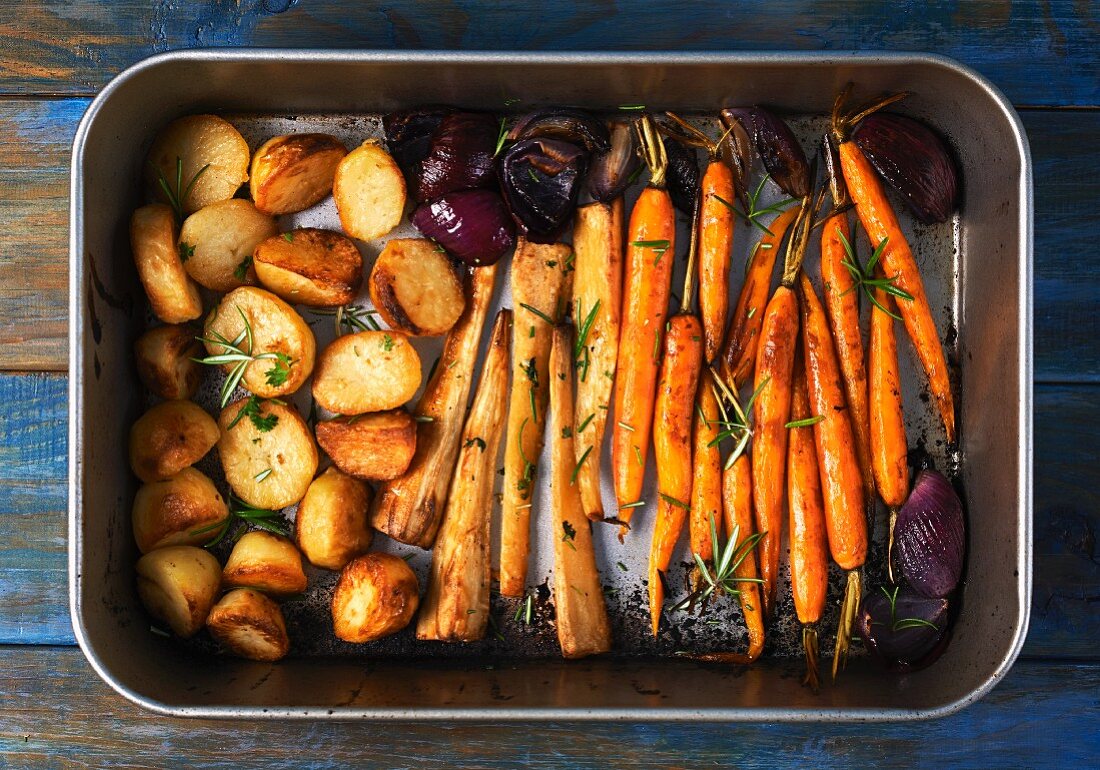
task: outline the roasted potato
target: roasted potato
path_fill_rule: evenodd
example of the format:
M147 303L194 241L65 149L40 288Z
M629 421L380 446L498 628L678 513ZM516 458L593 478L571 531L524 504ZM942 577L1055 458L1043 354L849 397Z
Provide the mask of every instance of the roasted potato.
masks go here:
M333 136L312 133L272 137L257 150L252 159L250 186L251 197L259 210L274 216L298 212L314 205L331 193L337 166L347 154L347 148Z
M202 348L197 339L198 330L188 325L169 324L151 328L140 336L134 346L136 368L142 383L154 394L165 399L188 399L194 396L202 381L203 367L194 360L202 355Z
M362 256L352 241L339 233L321 229L308 228L296 230L269 238L258 245L254 253L254 267L261 283L288 302L319 307L334 307L348 304L357 296L362 280Z
M211 356L226 353L224 346L215 341L215 333L232 342L245 330L245 318L251 331L251 354L257 358L248 367L241 382L246 389L263 398L275 398L293 393L303 384L313 370L316 352L316 343L311 329L298 313L280 298L265 290L253 287L241 287L224 296L218 307L208 316L205 327L206 347ZM258 358L273 353L283 358ZM227 364L225 370L230 371L233 365ZM248 346L247 338L240 344Z
M338 165L333 184L333 194L343 229L351 237L363 240L371 240L385 235L398 225L403 215L406 201L406 186L404 178L396 162L375 140L369 140L343 158Z
M254 284L257 276L253 267L253 252L260 243L278 233L278 227L273 217L259 211L249 200L231 199L209 205L188 216L181 228L179 239L179 251L181 258L186 255L184 267L189 275L202 286L220 292L228 292L240 286Z
M219 429L211 416L195 403L184 400L175 400L161 403L151 408L136 421L130 430L129 449L130 464L135 474L144 482L148 482L167 479L205 456L219 440Z
M361 643L376 640L400 631L409 624L419 605L419 586L415 573L402 558L386 553L370 553L351 561L342 572L333 594L332 611L335 635L345 641Z
M191 637L202 628L218 594L222 577L220 565L215 557L203 549L192 546L178 545L153 550L140 558L136 564L138 594L147 611L155 618L166 623L173 632L183 638Z
M213 115L192 115L177 119L160 131L149 152L147 180L161 201L168 201L158 181L158 171L176 197L187 199L179 201L186 215L211 204L232 198L240 186L247 181L250 156L248 144L234 126L221 118ZM181 178L177 180L177 159L182 162Z
M222 583L228 587L249 587L277 596L286 596L304 592L307 586L307 579L304 571L301 554L289 539L261 530L253 530L244 534L234 546L222 572Z
M339 469L349 475L368 480L392 480L405 473L416 451L416 422L408 412L400 409L317 422L316 428L317 441Z
M209 478L195 468L186 468L168 479L144 484L136 493L132 513L133 533L139 550L144 553L169 545L204 545L217 537L218 529L215 525L228 520L229 511L225 501Z
M385 246L375 262L369 279L369 293L375 308L390 327L415 336L443 335L454 326L465 307L465 296L462 278L453 261L431 241L424 239L391 239Z
M228 405L219 415L218 426L222 434L218 443L219 455L226 479L233 491L242 501L261 509L277 510L298 502L304 495L317 469L318 453L309 428L294 407L272 400L254 402L248 399L242 399ZM253 408L256 412L250 417L243 410Z
M207 627L212 637L231 654L248 659L267 662L274 662L284 657L289 650L289 640L283 615L277 603L262 593L248 588L239 588L228 592L212 608L207 619Z
M336 468L330 468L312 482L300 504L296 516L296 542L303 554L313 565L330 570L340 570L353 558L366 552L371 544L373 532L368 521L368 510L371 498L371 489L366 483L343 473Z
M321 407L343 415L355 415L392 409L401 406L414 396L420 385L422 376L419 355L403 333L393 331L366 331L339 337L321 352L312 385L313 398Z
M154 314L164 323L181 323L198 318L202 312L202 303L198 288L187 274L177 247L176 223L173 211L168 205L150 204L137 209L131 217L130 236L132 253L139 277L149 300Z

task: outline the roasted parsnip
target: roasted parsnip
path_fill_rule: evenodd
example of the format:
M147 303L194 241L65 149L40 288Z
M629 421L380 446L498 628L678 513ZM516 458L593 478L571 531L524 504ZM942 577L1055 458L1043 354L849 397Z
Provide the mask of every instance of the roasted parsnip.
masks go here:
M516 321L513 328L511 393L507 422L502 495L500 574L500 591L503 596L520 597L524 593L527 573L533 493L538 459L542 452L548 393L548 368L553 328L547 319L559 321L569 296L572 280L566 264L572 250L566 244L535 244L520 237L511 264L512 297Z
M507 405L509 342L512 313L502 309L495 321L479 384L462 436L461 447L439 535L435 542L427 591L417 624L417 638L447 641L472 641L483 638L489 619L490 577L490 528L497 456L502 437Z
M459 447L464 416L471 386L483 327L494 289L496 266L488 266L473 270L471 295L459 321L447 336L440 359L415 411L416 416L423 420L418 429L416 452L408 471L401 477L378 487L372 514L372 526L400 542L430 548L435 539L443 512Z

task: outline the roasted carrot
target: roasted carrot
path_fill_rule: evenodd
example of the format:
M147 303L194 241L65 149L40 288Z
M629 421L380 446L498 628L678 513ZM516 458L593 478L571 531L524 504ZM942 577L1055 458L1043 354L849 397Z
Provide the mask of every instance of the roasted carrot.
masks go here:
M806 667L803 683L816 692L819 686L817 624L824 610L828 583L828 564L827 539L816 449L806 385L804 368L799 361L796 366L792 395L791 422L788 451L788 491L791 586L797 617L802 626L802 638Z
M800 279L804 353L808 394L813 415L822 418L813 425L826 515L826 528L832 558L848 575L833 664L834 679L840 662L845 661L855 613L859 605L861 588L859 568L863 565L867 554L868 528L863 508L863 487L838 360L825 311L809 278L803 274Z
M712 373L704 372L697 391L694 420L692 453L693 471L689 521L690 550L708 563L714 558L710 526L713 521L717 527L722 522L722 475L720 441L723 422L720 418L717 392Z
M625 530L641 496L654 412L654 403L663 331L667 321L675 243L675 212L665 185L667 159L653 119L645 114L636 125L651 179L639 197L631 213L626 254L620 340L615 388L615 423L612 434L612 459L614 487L619 508L618 516Z
M897 353L894 319L889 315L893 302L884 290L876 289L876 298L885 310L873 305L871 314L869 360L871 417L869 422L873 466L878 492L889 509L889 531L887 543L887 560L889 580L893 583L892 546L897 512L908 496L907 445Z
M850 130L864 117L905 95L894 95L853 115L842 114L845 92L838 97L833 115L833 135L837 142L843 174L861 222L874 246L884 245L879 263L894 286L912 298L897 302L898 310L927 376L931 393L939 408L949 442L955 442L955 413L949 373L944 352L917 264L882 184L868 159L855 143L849 140Z
M782 280L764 311L756 360L754 382L756 387L754 442L752 459L753 498L757 531L762 534L760 559L765 615L770 617L775 602L786 490L784 484L787 461L788 427L791 402L791 387L799 325L799 302L793 287L799 274L812 223L810 195L802 200L794 233L788 245Z
M739 389L753 373L763 315L781 242L791 224L795 221L799 211L797 207L785 210L768 225L770 233L765 233L750 255L748 267L735 309L730 317L722 352L721 369L722 375Z
M693 474L692 451L692 416L703 360L702 325L692 310L697 230L693 232L680 311L670 319L666 332L655 402L653 439L658 482L658 500L649 560L648 588L652 633L657 636L664 598L664 577L690 507Z
M823 296L835 343L854 434L856 452L864 485L865 506L872 514L875 499L874 476L871 469L870 420L868 409L868 385L863 343L860 328L859 288L852 273L844 264L855 265L855 257L851 250L851 236L847 211L850 201L839 164L839 159L834 157L834 143L826 137L826 151L834 213L825 220L821 236L821 272Z
M617 514L606 518L601 494L600 471L609 406L613 392L620 333L623 234L622 219L623 202L621 196L610 204L594 203L579 207L576 212L573 239L575 253L573 297L574 315L585 337L577 342L580 373L576 386L573 432L576 461L586 458L578 470L577 481L582 506L590 519L617 518Z
M678 124L685 134L676 136L686 143L707 150L709 162L701 181L699 222L695 225L699 232L698 263L699 304L704 336L704 360L709 362L719 354L729 303L729 276L734 228L734 214L732 205L736 192L734 170L719 157L720 142L715 142L675 114L668 111L667 116Z
M508 410L501 506L500 559L499 582L501 595L520 598L525 592L530 543L531 516L538 458L541 454L548 399L548 370L553 326L560 318L571 292L572 271L567 269L566 260L572 250L565 244L538 244L519 238L511 264L511 286L515 317L513 328L511 390Z

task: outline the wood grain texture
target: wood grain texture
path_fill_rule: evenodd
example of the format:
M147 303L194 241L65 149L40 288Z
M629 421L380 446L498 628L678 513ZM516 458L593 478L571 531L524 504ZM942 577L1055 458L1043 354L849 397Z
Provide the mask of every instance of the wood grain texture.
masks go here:
M70 147L75 126L88 102L84 99L0 101L0 223L0 320L0 370L64 370L66 366L68 167ZM1100 227L1100 209L1094 203L1100 196L1100 112L1027 111L1022 114L1031 142L1036 182L1035 251L1035 368L1037 381L1087 382L1100 380L1100 323L1095 288L1100 282L1100 253L1092 244Z
M579 770L616 767L651 768L729 767L773 769L780 767L914 767L1045 767L1056 758L1060 767L1091 766L1097 747L1094 727L1100 719L1100 665L1020 662L991 694L954 717L917 724L858 725L596 724L552 723L538 726L487 724L372 724L301 722L263 723L172 719L145 712L109 690L95 675L75 648L0 647L0 691L6 695L0 717L0 750L9 766L24 768L70 767L77 768L184 767L239 768L244 754L249 765L270 768L317 767L514 768L559 767ZM42 698L45 681L51 695Z
M1096 4L1077 0L1007 3L995 0L927 4L848 0L794 0L742 3L707 0L646 1L626 4L572 0L482 2L457 0L427 4L413 0L375 0L354 4L330 0L245 0L198 3L134 0L31 0L0 26L0 94L91 94L125 67L153 53L177 48L236 46L499 50L807 50L928 51L953 57L987 75L1016 103L1039 105L1100 105L1100 67L1093 51L1100 26Z

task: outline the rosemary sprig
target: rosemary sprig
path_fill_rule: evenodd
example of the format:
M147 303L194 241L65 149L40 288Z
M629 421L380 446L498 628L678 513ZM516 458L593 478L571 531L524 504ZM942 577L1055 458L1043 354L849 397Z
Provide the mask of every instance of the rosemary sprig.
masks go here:
M500 154L504 147L508 134L506 127L506 118L502 117L500 120L500 126L497 140L493 155L494 158Z
M311 314L318 316L330 316L334 317L336 336L341 336L344 332L371 331L381 331L382 327L375 318L377 311L373 309L364 308L358 305L346 305L333 309L311 309Z
M739 527L735 525L728 539L724 545L720 543L714 516L710 515L710 528L713 553L716 559L712 570L698 553L692 553L701 578L699 585L694 591L673 607L673 611L685 609L690 612L697 602L704 605L713 594L718 593L735 596L740 594L739 583L763 583L760 578L742 578L735 575L742 563L752 552L765 533L753 533L738 544Z
M938 631L938 626L931 622L917 617L904 618L898 619L896 616L896 606L897 596L900 586L894 586L892 594L885 586L880 586L880 588L886 596L890 604L890 623L891 631L895 632L912 628L925 627ZM874 620L871 625L885 625L880 622Z
M812 426L824 420L826 416L822 415L817 415L811 417L787 422L784 427L788 429L807 427Z
M204 546L210 548L221 542L232 529L238 529L233 539L234 543L247 529L252 527L284 536L289 536L289 525L280 512L255 508L230 493L229 500L229 516L222 521L189 532L190 535L199 535L217 531L216 536ZM245 524L245 529L240 529L235 526L240 522Z
M555 325L554 321L548 315L526 303L519 303L521 307L538 317L546 323L551 326Z
M517 608L514 618L514 622L520 622L521 618L524 623L529 626L532 622L533 612L533 596L528 594Z
M592 308L584 318L578 330L578 334L574 346L574 355L578 370L578 375L581 382L586 381L587 374L590 367L591 361L587 340L601 306L601 302L598 298ZM581 307L577 306L578 313Z
M635 247L652 249L656 255L653 264L655 267L657 265L671 246L670 241L665 238L660 240L644 240L634 241L629 244Z
M576 484L575 483L580 470L593 448L592 446L588 446L579 459L576 464L571 475L570 485Z
M161 188L175 214L177 224L182 223L184 216L184 204L189 197L197 181L210 167L209 163L198 170L184 188L183 181L183 166L182 159L177 155L176 160L176 171L175 190L172 189L159 166L154 166L157 173L159 187Z
M913 301L913 296L895 285L898 275L880 278L874 277L874 268L879 262L888 242L888 238L884 238L875 248L865 268L861 265L849 240L838 227L836 231L842 243L847 258L841 261L856 283L842 295L861 288L874 306L896 320L902 320L901 316L894 313L878 301L873 290L877 288L896 298Z
M266 415L261 414L260 407L262 400L252 394L241 407L237 414L227 427L230 431L240 420L247 416L258 431L265 433L271 431L278 422L278 415L274 414ZM285 403L276 399L269 400L281 404Z
M754 192L748 196L748 212L743 212L732 203L716 195L716 199L748 224L758 228L768 235L774 237L774 233L760 221L761 217L770 214L778 214L799 199L793 198L787 198L762 208L758 208L758 203L764 187L770 176L766 174L761 180Z
M235 306L245 326L234 340L229 340L217 331L211 330L212 338L202 337L196 338L205 344L221 347L223 352L194 360L198 363L214 366L232 365L230 372L222 386L220 393L220 405L224 408L250 365L255 361L270 360L276 363L266 371L266 383L273 387L278 387L286 382L294 362L286 353L277 352L254 353L254 339L251 325L240 307Z
M736 393L712 370L713 379L719 385L715 392L722 417L718 424L724 428L708 445L720 445L723 440L731 438L737 442L727 459L723 469L729 469L743 454L753 434L753 429L747 416L764 387L769 383L770 377L764 379L756 388L744 406L742 407ZM726 408L727 402L732 407L735 414L732 419Z

